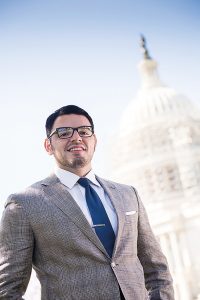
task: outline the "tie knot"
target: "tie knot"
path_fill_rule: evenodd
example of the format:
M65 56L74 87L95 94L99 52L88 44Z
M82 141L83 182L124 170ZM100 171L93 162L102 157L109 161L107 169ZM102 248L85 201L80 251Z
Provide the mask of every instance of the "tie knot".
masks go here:
M90 182L89 179L85 178L86 177L81 177L80 179L79 177L78 183L85 188L89 186L90 186Z

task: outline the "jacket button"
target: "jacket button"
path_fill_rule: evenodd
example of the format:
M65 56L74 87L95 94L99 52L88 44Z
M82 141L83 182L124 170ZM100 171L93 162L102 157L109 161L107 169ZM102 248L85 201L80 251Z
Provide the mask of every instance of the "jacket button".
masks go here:
M112 269L113 268L116 266L115 262L112 262L111 265Z

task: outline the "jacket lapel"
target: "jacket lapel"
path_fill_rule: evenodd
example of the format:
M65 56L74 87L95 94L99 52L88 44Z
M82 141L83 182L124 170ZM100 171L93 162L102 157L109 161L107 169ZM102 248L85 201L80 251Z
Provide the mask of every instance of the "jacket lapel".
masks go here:
M88 238L92 242L107 256L109 257L103 246L99 240L97 236L91 227L79 206L78 205L71 195L66 189L65 187L54 174L42 181L42 184L44 192L48 195L50 201L54 203L62 212L68 216L71 220Z
M115 209L117 215L118 221L118 229L114 247L113 256L114 256L119 245L121 238L124 225L125 221L125 212L123 203L122 194L112 182L105 180L96 176L97 181L99 182L104 189L108 195Z

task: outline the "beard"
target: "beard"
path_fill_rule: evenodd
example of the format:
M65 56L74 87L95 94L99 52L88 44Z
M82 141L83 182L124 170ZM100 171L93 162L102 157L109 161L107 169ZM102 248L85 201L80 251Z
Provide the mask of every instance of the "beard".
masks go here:
M58 164L59 164L61 168L68 170L68 169L73 170L74 168L74 170L85 167L86 166L88 162L87 159L86 159L82 157L76 157L69 159L65 159L60 157L56 157L56 155L54 155Z
M81 157L76 157L78 158L75 158L67 162L66 167L72 168L73 169L77 169L83 167L87 164L87 160L86 162L85 158Z

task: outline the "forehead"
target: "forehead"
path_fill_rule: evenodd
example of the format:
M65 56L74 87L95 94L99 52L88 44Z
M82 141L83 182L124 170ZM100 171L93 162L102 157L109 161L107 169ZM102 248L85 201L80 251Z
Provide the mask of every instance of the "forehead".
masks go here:
M89 126L91 125L88 119L84 116L82 115L71 114L67 115L63 115L58 117L55 121L53 127L53 129L60 127L74 127L85 126Z

